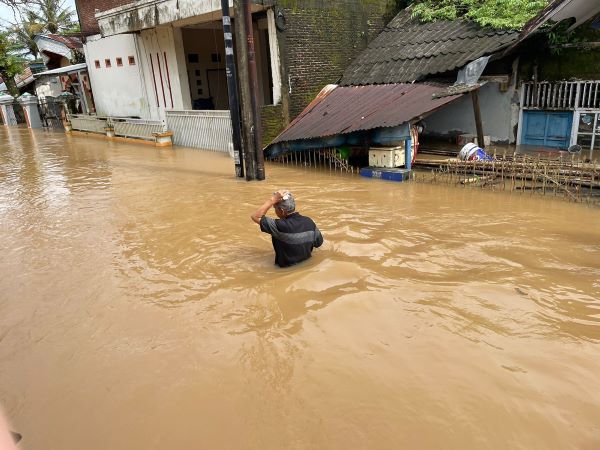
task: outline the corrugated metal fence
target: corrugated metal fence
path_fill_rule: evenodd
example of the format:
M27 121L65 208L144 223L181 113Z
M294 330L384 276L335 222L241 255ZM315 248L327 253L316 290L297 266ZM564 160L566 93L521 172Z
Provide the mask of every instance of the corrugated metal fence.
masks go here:
M119 118L115 118L111 117L108 122L113 126L115 135L122 137L135 138L149 140L154 140L153 133L162 133L166 131L166 124L161 121L156 121L141 119Z
M173 132L173 143L177 145L228 153L232 153L232 129L229 111L166 110L166 122L141 119L90 116L92 115L72 114L68 116L73 130L105 134L106 126L112 126L116 136L126 137L150 140L154 139L153 133L160 133L169 130Z
M82 131L105 134L105 128L109 126L113 127L115 136L143 139L146 140L154 140L153 133L161 133L166 131L166 124L162 121L157 121L141 119L109 117L102 117L79 114L72 114L68 116L73 130Z
M229 111L206 111L184 110L171 110L166 112L167 128L173 132L173 142L175 145L198 148L222 152L230 152L232 147L232 131L230 115Z
M71 123L73 130L105 134L105 128L108 124L108 118L104 117L100 117L81 114L70 114L68 118Z

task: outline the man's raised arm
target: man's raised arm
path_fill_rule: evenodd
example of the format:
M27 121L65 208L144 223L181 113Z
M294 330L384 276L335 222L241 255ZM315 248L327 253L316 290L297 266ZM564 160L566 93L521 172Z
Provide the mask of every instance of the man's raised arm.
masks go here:
M269 209L282 200L282 196L278 191L272 195L270 199L264 202L262 206L255 211L251 216L251 220L257 224L259 224L262 217L267 213Z

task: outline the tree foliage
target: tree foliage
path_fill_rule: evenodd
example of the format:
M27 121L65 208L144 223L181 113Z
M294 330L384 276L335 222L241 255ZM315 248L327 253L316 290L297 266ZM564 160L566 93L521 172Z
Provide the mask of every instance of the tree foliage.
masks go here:
M69 8L65 6L65 0L32 0L26 10L29 15L30 21L42 25L44 29L50 33L58 33L62 31L66 31L74 27L73 18L74 12Z
M38 56L38 49L34 39L36 35L44 32L44 25L35 21L30 12L26 12L22 18L21 22L12 24L9 29L11 36L11 38L16 45L23 54L29 54L35 58Z
M520 29L542 9L549 4L550 0L420 0L413 5L412 16L426 22L440 20L453 20L462 17L475 22L482 26L488 26L493 28L514 29Z
M23 61L15 52L16 48L8 33L0 31L0 76L6 84L9 91L12 95L18 95L18 91L14 80L14 76L22 72L23 68Z
M10 37L17 45L21 51L21 54L29 54L35 58L38 54L37 46L34 39L37 34L50 33L73 32L79 30L73 19L74 12L69 8L64 6L66 0L30 0L26 6L18 6L15 10L15 21L10 23L10 25L7 29L10 33Z

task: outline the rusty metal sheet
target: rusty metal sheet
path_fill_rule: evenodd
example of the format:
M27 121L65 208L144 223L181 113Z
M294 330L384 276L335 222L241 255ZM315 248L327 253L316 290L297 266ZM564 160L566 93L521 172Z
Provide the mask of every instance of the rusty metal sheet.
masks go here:
M413 83L415 84L392 84L361 86L327 86L304 110L272 143L327 137L384 127L394 127L423 116L458 98L463 94L449 95L442 98L434 98L435 95L445 91L447 86Z

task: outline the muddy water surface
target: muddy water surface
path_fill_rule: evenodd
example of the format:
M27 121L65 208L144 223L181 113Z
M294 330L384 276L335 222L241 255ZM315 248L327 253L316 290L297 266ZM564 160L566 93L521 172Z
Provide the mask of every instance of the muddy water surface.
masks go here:
M72 450L141 449L307 449L489 448L496 449L600 448L600 211L551 199L414 184L397 184L278 166L268 166L268 180L259 184L236 181L229 158L194 150L165 150L53 134L1 129L0 138L0 397L24 438L23 448ZM288 187L296 194L298 208L317 222L327 240L310 261L292 269L275 269L270 241L249 219L249 214L279 187Z

